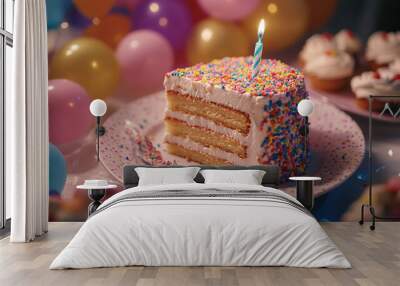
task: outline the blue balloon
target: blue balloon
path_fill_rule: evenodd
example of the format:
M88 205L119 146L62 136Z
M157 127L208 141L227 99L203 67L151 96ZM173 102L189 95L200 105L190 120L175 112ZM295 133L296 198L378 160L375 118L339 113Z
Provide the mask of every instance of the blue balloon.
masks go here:
M80 28L82 29L86 28L92 24L91 20L80 13L76 8L77 7L72 6L69 10L65 16L66 20L69 24L71 26L76 28Z
M72 0L46 0L47 25L48 29L57 29L64 20L66 14L71 7L72 5Z
M66 162L62 154L57 147L50 143L49 146L49 190L54 193L54 192L61 193L64 187L66 181L67 173L67 169Z

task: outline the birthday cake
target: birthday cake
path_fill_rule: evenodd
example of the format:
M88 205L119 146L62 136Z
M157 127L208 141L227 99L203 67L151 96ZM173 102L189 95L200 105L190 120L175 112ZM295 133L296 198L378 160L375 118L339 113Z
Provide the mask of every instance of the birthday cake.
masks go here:
M169 153L201 164L220 165L246 165L275 164L280 166L282 179L286 178L291 175L301 174L305 169L304 140L301 130L304 122L297 111L297 105L299 101L307 97L303 74L298 70L285 64L278 60L271 59L261 60L259 73L255 78L251 79L253 57L239 57L215 60L207 64L200 64L186 68L179 68L166 74L164 82L167 104L164 123L166 131L164 140L166 149Z

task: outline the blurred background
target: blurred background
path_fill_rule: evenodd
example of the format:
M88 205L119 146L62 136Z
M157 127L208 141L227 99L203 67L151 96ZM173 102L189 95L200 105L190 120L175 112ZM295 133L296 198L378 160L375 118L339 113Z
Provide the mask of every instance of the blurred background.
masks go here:
M252 55L259 21L263 18L267 23L264 40L264 57L273 57L295 65L298 54L306 39L316 33L326 32L335 33L342 29L349 29L365 43L374 31L397 31L400 27L400 1L394 0L236 0L47 0L48 33L50 136L50 220L86 220L86 208L89 201L85 192L77 191L75 187L87 178L113 178L96 160L94 129L95 120L89 112L90 101L97 98L105 100L109 107L106 117L111 115L135 100L162 89L163 75L172 69L227 56L241 56ZM393 151L399 148L399 124L376 122L373 127L379 131L374 134L377 162L374 166L374 186L380 213L393 215L400 212L399 196L400 184L399 177L400 155ZM368 180L367 162L365 157L360 166L350 178L317 199L314 213L319 220L331 221L344 220L358 220L360 203L366 200L365 192ZM367 137L368 119L359 115L348 113ZM390 158L386 158L388 150L392 150ZM108 194L119 192L120 188Z

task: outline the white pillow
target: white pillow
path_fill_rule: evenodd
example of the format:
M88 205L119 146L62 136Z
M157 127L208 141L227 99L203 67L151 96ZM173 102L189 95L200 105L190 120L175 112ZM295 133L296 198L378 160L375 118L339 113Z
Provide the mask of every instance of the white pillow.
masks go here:
M211 169L207 169L200 171L205 180L205 184L214 183L227 183L242 184L257 185L261 185L264 176L266 172L262 170L222 170Z
M195 183L194 179L201 168L197 167L169 168L154 168L138 167L134 169L138 175L139 179L138 185L141 186L155 185L174 184Z

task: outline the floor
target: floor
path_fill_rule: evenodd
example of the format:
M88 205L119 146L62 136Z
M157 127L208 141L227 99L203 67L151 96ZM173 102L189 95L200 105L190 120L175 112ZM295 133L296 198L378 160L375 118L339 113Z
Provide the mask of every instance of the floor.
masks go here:
M59 253L80 227L82 223L50 223L48 234L32 243L26 244L9 244L8 238L0 240L0 285L4 286L31 285L66 285L70 286L81 285L131 285L142 286L165 285L169 286L190 285L224 285L231 286L240 285L244 286L279 285L369 285L400 285L400 223L390 222L377 224L377 229L373 232L369 230L368 225L361 226L355 223L322 223L323 227L329 235L352 263L353 268L349 270L327 269L311 269L276 267L133 267L101 269L49 271L48 267L53 258Z

